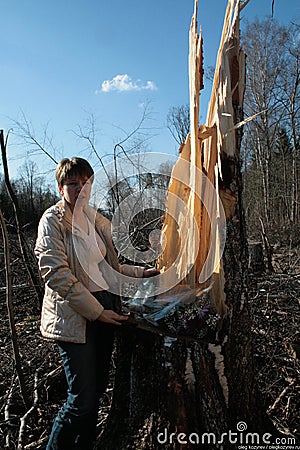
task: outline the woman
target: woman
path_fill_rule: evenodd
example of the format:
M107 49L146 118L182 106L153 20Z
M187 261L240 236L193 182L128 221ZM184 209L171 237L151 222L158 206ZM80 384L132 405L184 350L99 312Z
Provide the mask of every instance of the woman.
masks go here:
M113 342L114 326L120 326L129 318L118 313L118 297L109 292L109 283L105 278L105 270L101 270L108 262L113 271L136 277L147 277L157 274L156 270L135 266L119 265L111 238L111 223L88 205L94 173L92 168L86 160L77 157L60 161L56 170L56 178L62 199L44 213L40 221L35 249L40 271L45 283L45 292L42 310L41 325L42 336L56 340L63 363L68 386L68 395L54 422L46 450L91 449L95 438L99 399L107 386Z

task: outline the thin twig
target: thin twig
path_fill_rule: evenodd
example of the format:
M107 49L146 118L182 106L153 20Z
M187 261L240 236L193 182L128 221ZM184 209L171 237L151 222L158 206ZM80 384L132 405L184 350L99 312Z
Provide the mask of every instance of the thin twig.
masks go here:
M20 421L20 425L17 450L24 450L25 431L28 419L36 409L38 404L39 399L38 390L38 381L39 369L37 369L35 373L34 382L34 391L33 404L29 410L21 417Z

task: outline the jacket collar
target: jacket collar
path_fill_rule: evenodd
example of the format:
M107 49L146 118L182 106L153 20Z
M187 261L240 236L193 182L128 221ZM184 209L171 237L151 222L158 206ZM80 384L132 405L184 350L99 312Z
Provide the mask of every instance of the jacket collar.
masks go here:
M77 228L73 221L73 214L67 202L63 198L55 204L55 211L59 219L62 224L68 231L72 233L77 234ZM102 221L102 217L98 214L95 209L88 205L87 205L84 210L85 213L91 222L101 226Z
M56 203L55 208L55 212L59 219L59 220L68 231L72 232L72 216L73 218L72 212L65 199L61 199Z

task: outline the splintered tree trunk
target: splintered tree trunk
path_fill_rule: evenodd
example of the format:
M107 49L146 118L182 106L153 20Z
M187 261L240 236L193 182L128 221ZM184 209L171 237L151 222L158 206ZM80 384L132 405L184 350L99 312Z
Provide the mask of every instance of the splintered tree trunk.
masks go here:
M197 287L213 230L204 209L193 193L198 182L195 167L203 171L214 186L225 211L227 226L226 244L221 261L215 266L210 294L214 304L222 317L221 325L214 336L201 341L185 337L171 338L127 324L123 325L118 337L116 361L116 372L112 405L106 428L97 447L104 450L161 449L199 448L202 444L204 449L231 449L233 443L244 444L245 433L275 433L265 414L263 404L254 391L251 328L251 320L247 302L247 253L244 218L241 199L242 191L239 151L241 140L242 103L244 87L244 56L239 47L239 0L229 0L226 13L206 126L198 127L199 93L201 86L202 43L195 32L197 4L196 0L190 35L193 41L190 53L190 73L191 111L191 132L184 145L178 162L173 169L169 190L187 204L192 211L200 229L200 248L195 247L188 220L182 223L181 244L178 229L167 213L163 230L169 239L161 257L160 268L172 265L172 254L178 243L183 245L176 273L195 261L193 269L183 281ZM188 172L189 184L187 188L175 182L175 172L185 167L185 163L189 163L191 168ZM176 201L167 200L167 210L176 213ZM217 229L215 242L222 242ZM219 208L216 202L216 217L219 217ZM222 257L217 247L214 255Z
M238 199L233 216L227 227L227 238L224 256L225 288L227 303L230 308L231 313L223 322L217 341L203 343L190 340L173 340L142 330L125 325L119 335L116 360L117 364L116 371L113 401L107 427L97 448L110 450L141 449L167 449L194 448L202 443L205 449L233 448L231 443L224 436L224 444L218 443L223 433L238 432L237 426L238 422L245 422L248 432L263 434L269 432L274 436L274 430L265 415L263 403L254 390L251 329L251 320L247 303L246 280L247 255L244 220L241 202L240 167L236 164L236 192ZM239 431L246 433L241 423Z

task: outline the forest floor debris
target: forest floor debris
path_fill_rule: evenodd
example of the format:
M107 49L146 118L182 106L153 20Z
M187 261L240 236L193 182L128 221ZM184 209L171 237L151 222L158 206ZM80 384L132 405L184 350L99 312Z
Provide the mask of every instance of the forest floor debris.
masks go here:
M255 380L264 400L268 414L276 426L281 432L299 437L300 409L300 336L299 329L300 307L300 269L290 262L299 259L300 249L290 249L281 248L281 252L274 255L275 272L270 274L256 274L249 277L249 303L251 308L253 321L252 325L254 345ZM24 449L43 449L55 415L65 396L66 386L59 358L54 344L41 338L39 330L39 305L33 291L28 285L17 250L12 249L13 290L15 317L21 355L29 394L34 402L34 382L36 387L37 403L27 420L22 438L25 442ZM20 419L27 413L21 398L14 366L5 299L5 286L4 271L0 270L0 335L1 349L0 374L0 448L16 449L20 431ZM99 414L98 429L100 434L106 421L111 401L113 387L111 381L108 391L104 396Z

